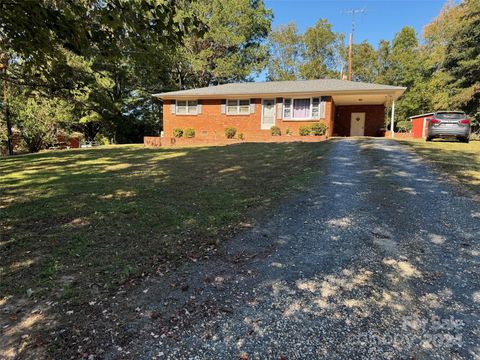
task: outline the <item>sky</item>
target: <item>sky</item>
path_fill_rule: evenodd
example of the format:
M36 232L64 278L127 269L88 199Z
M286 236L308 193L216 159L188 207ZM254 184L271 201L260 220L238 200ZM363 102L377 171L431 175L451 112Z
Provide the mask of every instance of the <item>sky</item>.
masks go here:
M317 0L266 0L267 7L272 9L274 14L273 27L292 21L296 23L301 32L313 24L320 18L327 18L332 25L335 32L345 33L347 41L352 25L352 15L345 13L346 10L357 9L365 9L365 14L355 16L355 23L354 44L367 40L376 48L381 39L391 40L394 36L404 26L410 25L416 30L418 35L421 36L423 27L436 17L446 2L446 0Z

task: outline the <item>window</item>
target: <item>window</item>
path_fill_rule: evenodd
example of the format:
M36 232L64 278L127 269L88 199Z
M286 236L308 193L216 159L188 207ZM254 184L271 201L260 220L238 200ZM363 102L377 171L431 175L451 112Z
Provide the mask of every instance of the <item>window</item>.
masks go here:
M303 119L311 119L311 99L309 98L302 99L284 99L284 108L283 119L292 119L296 120Z
M466 117L465 113L453 112L447 113L449 112L445 112L441 113L437 113L433 116L436 118L442 120L456 120L465 119Z
M298 119L307 119L311 117L310 110L310 99L294 99L293 102L293 118Z
M284 111L283 118L286 119L291 119L292 115L292 100L290 99L284 99Z
M231 99L227 100L227 114L230 115L237 115L250 114L250 101L249 99L243 100L229 100Z
M312 101L312 118L317 119L321 118L320 117L320 99L318 98L313 98Z
M197 115L197 106L198 104L197 100L177 100L176 103L176 114L181 115Z
M293 99L285 98L283 105L283 119L298 120L306 120L321 119L325 117L325 103L326 99L324 97L320 98L299 98Z

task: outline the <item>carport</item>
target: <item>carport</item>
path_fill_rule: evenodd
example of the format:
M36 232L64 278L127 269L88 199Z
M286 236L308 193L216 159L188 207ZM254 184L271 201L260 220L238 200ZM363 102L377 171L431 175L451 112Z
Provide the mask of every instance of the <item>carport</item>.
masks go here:
M333 129L333 135L338 136L384 136L386 124L385 123L386 108L391 106L391 128L394 129L395 115L395 102L404 92L405 88L392 87L392 89L382 89L382 91L364 91L353 94L340 94L332 96L333 102L333 116L334 120ZM392 138L394 134L392 131Z

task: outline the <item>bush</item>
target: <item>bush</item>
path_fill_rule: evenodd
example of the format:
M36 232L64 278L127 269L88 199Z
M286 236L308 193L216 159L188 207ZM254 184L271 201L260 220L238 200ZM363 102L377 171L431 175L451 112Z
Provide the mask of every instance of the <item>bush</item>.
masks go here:
M286 136L287 135L291 135L289 136L293 135L293 133L290 129L287 128L285 131Z
M326 133L327 127L325 124L321 123L315 123L310 126L310 134L313 135L318 136L325 135Z
M227 127L226 129L225 127L225 134L226 138L231 139L233 139L235 136L237 131L236 128L231 127Z
M184 132L183 129L179 128L175 128L174 130L173 128L173 136L176 138L180 138L182 137Z
M194 138L195 136L195 130L192 128L186 128L183 133L184 137L189 138Z
M238 137L239 140L244 140L244 134L243 133L239 133L237 137Z
M11 99L11 110L12 122L20 132L19 134L23 143L30 152L36 152L53 144L57 143L57 133L64 129L68 129L70 125L74 122L73 110L73 106L63 100L56 98L49 98L34 94L19 93ZM3 124L1 128L3 131Z
M411 122L407 120L402 120L404 121L399 121L396 125L397 128L399 132L408 132L411 130L412 126Z
M272 126L270 130L271 130L271 135L274 136L280 136L281 134L281 130L280 128L276 126Z
M310 135L311 130L309 126L301 126L299 129L299 135L301 136L305 136Z
M95 142L100 145L109 145L110 143L109 139L105 136L99 133L97 133L97 135L95 137Z

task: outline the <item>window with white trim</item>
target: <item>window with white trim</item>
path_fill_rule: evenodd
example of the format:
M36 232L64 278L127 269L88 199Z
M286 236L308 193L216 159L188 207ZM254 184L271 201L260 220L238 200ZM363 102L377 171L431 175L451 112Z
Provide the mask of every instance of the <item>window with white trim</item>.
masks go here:
M324 97L320 98L283 98L283 119L290 120L307 120L320 119L324 117L324 112L322 106L322 102L324 102Z
M226 111L227 115L239 115L250 114L250 100L248 99L240 100L242 99L228 99L227 102Z
M197 115L198 110L197 108L198 104L198 100L177 100L176 103L176 114L179 115Z

